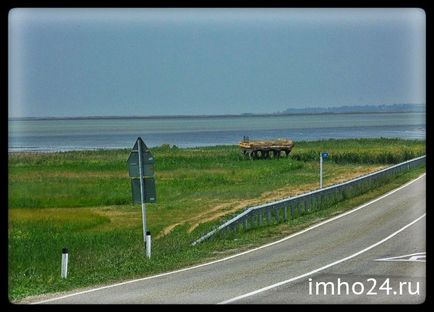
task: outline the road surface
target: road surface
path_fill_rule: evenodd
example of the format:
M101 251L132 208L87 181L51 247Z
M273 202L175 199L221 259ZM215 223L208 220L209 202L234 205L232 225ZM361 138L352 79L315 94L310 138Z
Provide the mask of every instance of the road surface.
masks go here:
M289 304L312 303L424 303L426 292L426 175L366 204L278 241L231 257L194 267L145 278L88 290L75 292L33 303L57 304L143 304L166 303L248 304L265 303Z

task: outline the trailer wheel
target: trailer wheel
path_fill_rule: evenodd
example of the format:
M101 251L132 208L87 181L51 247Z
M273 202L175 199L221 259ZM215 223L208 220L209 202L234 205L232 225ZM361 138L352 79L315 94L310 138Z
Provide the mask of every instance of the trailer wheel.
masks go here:
M280 150L274 150L273 153L274 154L274 158L279 159L280 157Z

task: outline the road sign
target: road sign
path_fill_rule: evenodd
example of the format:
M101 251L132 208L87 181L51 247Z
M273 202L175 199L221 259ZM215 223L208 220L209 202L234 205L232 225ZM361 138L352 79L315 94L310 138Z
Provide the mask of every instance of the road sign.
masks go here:
M151 246L150 241L150 235L146 234L149 233L146 228L146 207L145 203L148 202L152 203L156 202L156 195L154 173L154 159L149 149L140 137L136 141L127 161L129 171L129 175L131 178L131 186L133 203L140 203L142 207L143 233L145 248L145 254L149 259L151 254L150 250Z
M149 149L145 144L139 136L131 152L127 161L128 162L129 176L133 179L131 180L132 190L132 195L133 203L141 203L141 198L140 177L142 177L144 181L144 202L155 203L156 201L156 195L154 173L154 165L155 161L153 156ZM140 157L142 160L142 174L140 174L140 162L139 164ZM139 149L141 153L141 157L139 155Z
M145 194L144 202L151 203L155 203L156 201L156 197L155 182L154 178L145 178L144 180ZM140 178L132 178L131 181L132 193L133 203L137 204L141 204Z
M321 155L322 158L324 159L328 157L328 152L322 152Z
M145 178L148 177L153 177L154 175L154 165L152 164L143 164L142 173L142 175L140 175L139 171L139 167L138 160L136 161L138 162L133 162L129 163L129 176L133 178L133 177L137 177L144 176ZM137 158L138 159L138 155L136 155ZM135 157L131 157L129 158L133 158ZM135 154L130 154L133 155Z
M142 161L143 163L142 176L154 176L154 168L153 166L155 161L153 156L148 148L144 143L141 138L138 138L131 152L127 161L129 168L129 177L140 177L139 162L139 151L138 144L141 144L140 149L142 152Z

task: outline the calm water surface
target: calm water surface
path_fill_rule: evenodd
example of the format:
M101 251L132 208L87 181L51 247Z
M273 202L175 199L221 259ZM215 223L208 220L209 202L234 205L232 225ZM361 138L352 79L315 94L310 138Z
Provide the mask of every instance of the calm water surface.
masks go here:
M129 119L81 119L59 120L11 120L8 125L9 133L9 151L55 151L82 150L104 148L131 148L139 135L149 147L167 144L185 147L237 144L245 135L253 139L289 138L295 140L313 140L333 138L367 138L380 137L414 139L425 139L426 133L426 124L425 113L376 113L374 114L338 114L316 115L265 116L219 117L209 117L205 118L191 117L187 118Z

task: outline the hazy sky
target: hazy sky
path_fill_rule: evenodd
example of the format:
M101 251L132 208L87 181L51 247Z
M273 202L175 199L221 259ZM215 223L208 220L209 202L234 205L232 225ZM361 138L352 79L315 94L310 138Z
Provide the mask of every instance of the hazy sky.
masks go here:
M40 9L13 9L9 15L9 117L33 116L148 115L265 113L278 112L290 107L390 104L399 103L425 103L425 53L426 18L424 11L419 9L293 9L289 8L269 9L145 9Z

